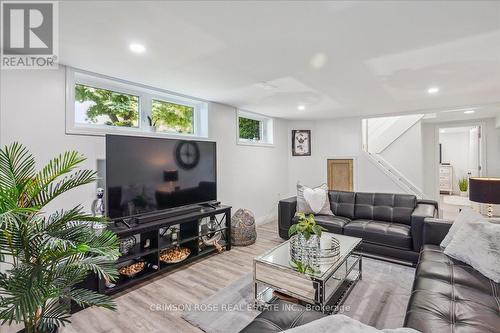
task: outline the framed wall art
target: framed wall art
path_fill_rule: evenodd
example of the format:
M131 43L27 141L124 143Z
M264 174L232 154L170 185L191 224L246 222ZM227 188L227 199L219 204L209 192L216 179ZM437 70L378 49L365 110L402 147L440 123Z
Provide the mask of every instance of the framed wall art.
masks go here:
M311 130L292 130L292 156L311 156Z

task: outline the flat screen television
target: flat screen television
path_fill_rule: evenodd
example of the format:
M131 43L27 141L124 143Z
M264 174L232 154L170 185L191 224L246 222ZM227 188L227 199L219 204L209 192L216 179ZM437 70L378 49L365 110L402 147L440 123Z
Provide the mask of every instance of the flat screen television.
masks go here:
M106 189L107 215L112 219L139 215L216 200L216 143L212 142L116 135L106 135Z

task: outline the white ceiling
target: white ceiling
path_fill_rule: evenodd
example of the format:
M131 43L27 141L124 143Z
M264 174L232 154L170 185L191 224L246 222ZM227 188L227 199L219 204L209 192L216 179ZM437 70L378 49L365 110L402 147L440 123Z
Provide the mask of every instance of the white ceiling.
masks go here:
M178 1L66 1L60 3L60 59L64 64L201 98L233 105L254 112L291 119L311 119L395 113L436 111L444 109L474 106L489 106L500 101L500 1L368 1L364 2L256 1ZM127 46L132 42L145 44L147 51L141 55L131 53ZM431 86L439 86L441 91L433 96L425 91ZM301 103L307 108L303 112L296 109Z

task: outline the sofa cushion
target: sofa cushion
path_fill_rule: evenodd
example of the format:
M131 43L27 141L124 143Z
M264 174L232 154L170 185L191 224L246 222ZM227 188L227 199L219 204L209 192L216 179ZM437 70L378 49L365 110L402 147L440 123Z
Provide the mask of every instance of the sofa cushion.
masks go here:
M308 309L301 305L291 303L281 300L277 300L273 302L272 306L268 311L264 311L260 314L248 325L244 329L239 332L242 333L267 333L280 332L292 328L303 325L312 321L325 317L325 314Z
M345 217L339 216L335 216L317 215L316 217L315 215L316 222L320 225L326 228L328 231L336 233L341 234L343 233L343 229L346 224L351 221L350 219Z
M400 194L367 193L356 193L354 215L355 219L379 220L383 221L401 223L409 225L411 224L411 215L416 205L416 198L414 195Z
M324 227L330 232L341 234L343 233L343 229L346 224L351 221L349 218L344 217L340 216L320 215L315 215L315 219L318 224ZM293 219L293 223L298 223L298 217L294 217Z
M341 216L346 217L350 219L354 218L355 193L356 192L336 191L329 191L330 206L333 213L337 216Z
M498 304L498 294L500 290L500 285L490 280L468 265L445 255L441 247L434 245L424 245L421 252L419 266L418 264L412 295L408 307L405 322L405 326L411 327L423 332L497 332L500 325L500 318Z
M368 242L402 249L411 250L412 248L411 227L404 224L373 220L368 220L360 219L358 220L353 220L344 226L344 234L347 235L362 238L364 242Z

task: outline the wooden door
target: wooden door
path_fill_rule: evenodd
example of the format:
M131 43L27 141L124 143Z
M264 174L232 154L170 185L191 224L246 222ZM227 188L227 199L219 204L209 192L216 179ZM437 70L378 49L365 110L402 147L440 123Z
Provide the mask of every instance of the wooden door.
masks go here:
M329 159L327 162L327 174L328 186L330 190L353 191L353 159Z

